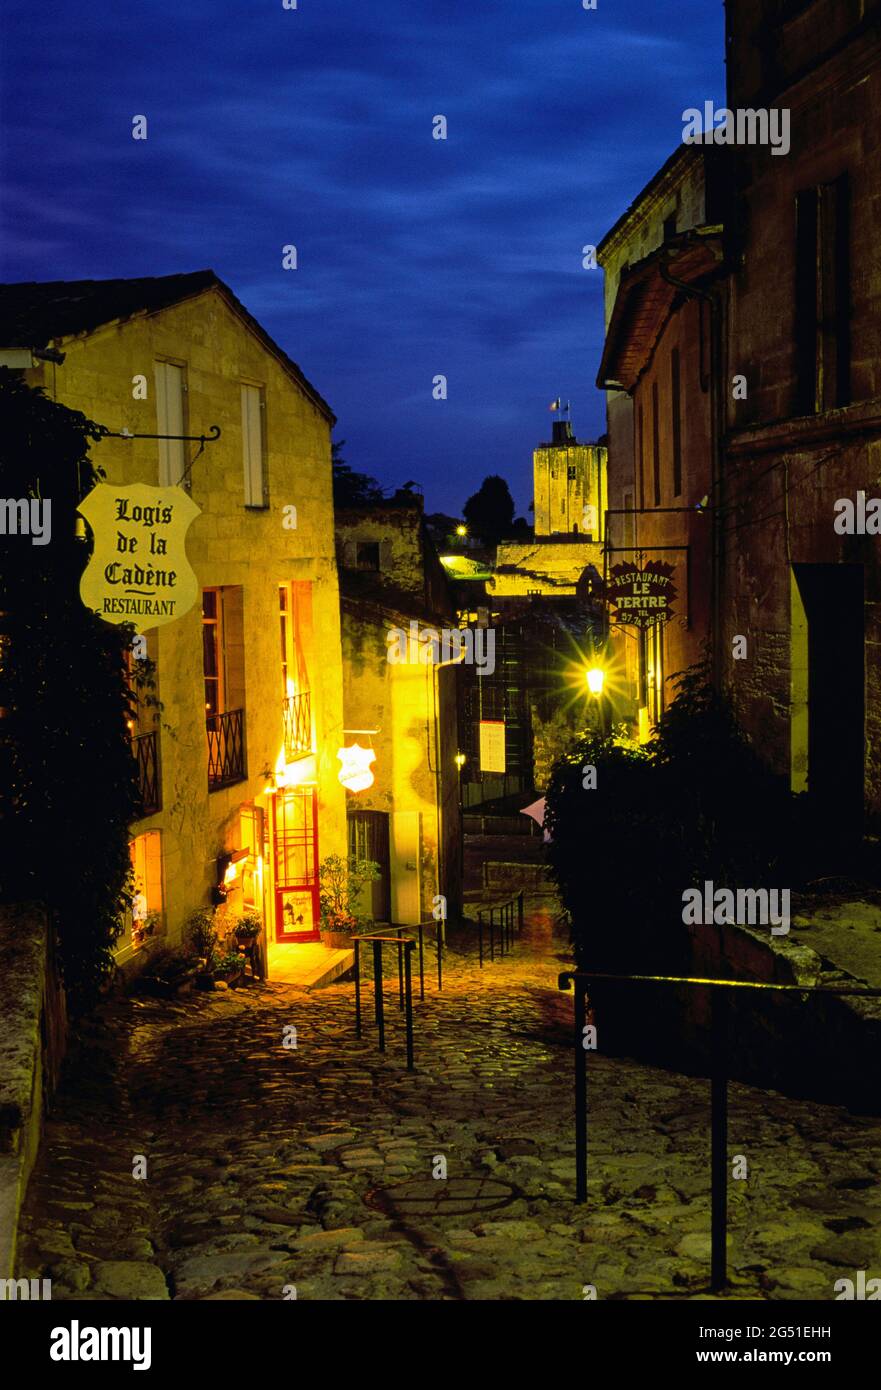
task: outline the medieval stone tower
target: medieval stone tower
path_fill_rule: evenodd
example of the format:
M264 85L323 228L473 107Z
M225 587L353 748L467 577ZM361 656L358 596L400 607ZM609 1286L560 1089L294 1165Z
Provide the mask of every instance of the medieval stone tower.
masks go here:
M604 508L608 505L607 480L607 449L601 445L580 443L574 439L569 419L557 419L553 421L551 442L540 444L534 451L534 528L536 537L581 535L597 542L603 539Z

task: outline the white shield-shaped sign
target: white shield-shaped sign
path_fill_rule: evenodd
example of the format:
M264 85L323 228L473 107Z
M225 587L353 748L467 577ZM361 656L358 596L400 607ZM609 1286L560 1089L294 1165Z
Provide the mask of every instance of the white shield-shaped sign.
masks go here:
M181 487L160 488L140 483L120 487L102 483L95 487L78 507L94 534L94 551L79 585L82 602L110 624L132 623L140 632L176 620L194 606L199 592L198 580L186 556L185 540L188 527L201 510Z
M337 777L344 787L353 792L365 790L373 784L375 778L369 765L376 760L376 753L370 748L365 749L356 743L350 746L341 748L336 754L342 765Z

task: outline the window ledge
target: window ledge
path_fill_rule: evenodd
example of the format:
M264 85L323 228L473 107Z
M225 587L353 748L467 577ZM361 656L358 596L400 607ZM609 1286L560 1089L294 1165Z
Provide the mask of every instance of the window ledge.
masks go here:
M730 431L726 435L727 454L734 459L788 446L809 447L843 435L876 434L881 433L881 396L869 400L811 415L795 416L765 424L761 423Z

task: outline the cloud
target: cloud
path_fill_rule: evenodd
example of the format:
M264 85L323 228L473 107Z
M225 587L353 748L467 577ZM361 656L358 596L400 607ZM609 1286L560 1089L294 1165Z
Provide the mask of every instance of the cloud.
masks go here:
M531 449L546 429L546 404L559 390L569 396L580 435L604 429L604 398L593 386L603 333L602 276L581 269L580 247L601 237L680 140L683 108L724 92L722 11L702 0L681 0L674 10L653 0L621 0L589 12L549 0L449 0L442 6L399 0L366 7L358 0L285 11L279 1L152 0L138 6L34 6L30 0L8 0L3 67L4 279L160 274L212 265L312 378L339 415L350 464L395 483L422 471L428 507L456 510L488 471L508 476L522 508L531 496ZM449 401L432 401L431 376L449 375ZM148 115L148 141L130 139L134 114ZM298 271L282 271L281 247L298 246ZM448 140L430 137L435 114L448 118Z

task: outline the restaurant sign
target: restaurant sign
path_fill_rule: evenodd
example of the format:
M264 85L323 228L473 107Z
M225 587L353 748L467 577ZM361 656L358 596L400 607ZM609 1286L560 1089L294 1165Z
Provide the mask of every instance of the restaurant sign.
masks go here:
M621 563L611 569L606 589L608 600L615 605L617 625L646 628L669 621L673 614L671 605L676 596L676 589L672 581L674 566L663 562L650 561L641 567Z
M121 486L99 483L78 506L94 534L94 550L80 581L80 595L84 605L112 624L132 623L139 632L173 621L190 610L198 597L198 580L187 558L185 544L187 529L201 510L182 487L161 488L141 483Z

